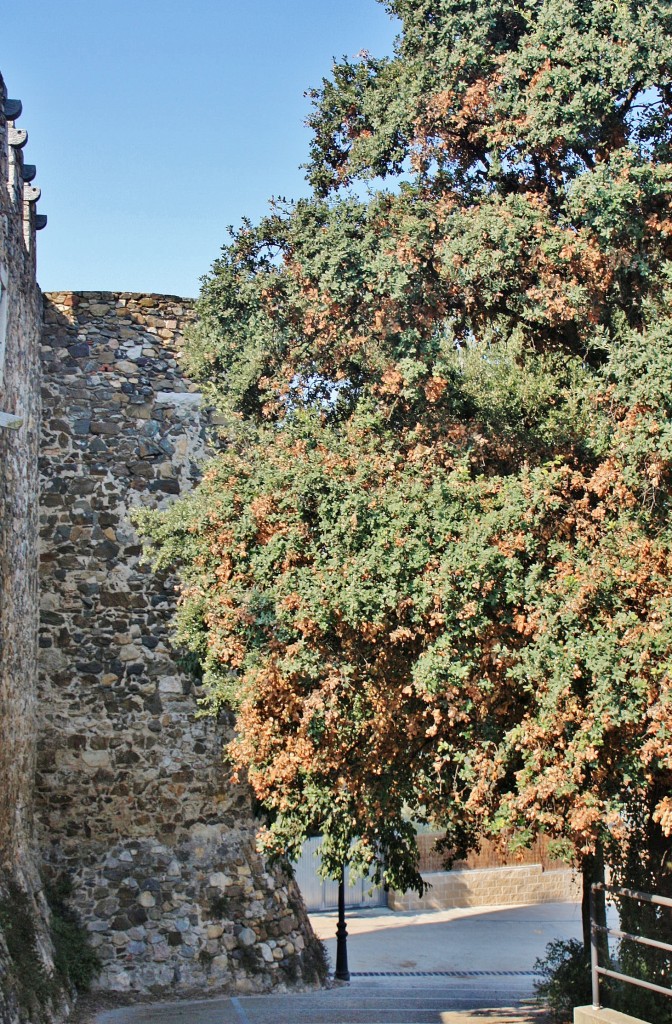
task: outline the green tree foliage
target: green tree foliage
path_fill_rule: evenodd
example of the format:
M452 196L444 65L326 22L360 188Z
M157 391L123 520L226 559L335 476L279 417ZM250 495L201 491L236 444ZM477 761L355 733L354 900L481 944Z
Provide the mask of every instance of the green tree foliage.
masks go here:
M623 865L645 836L639 860L658 890L672 890L668 838L672 830L671 628L672 300L672 6L619 0L394 0L386 5L403 26L392 58L343 61L313 94L312 198L276 206L264 221L236 230L205 282L187 359L229 421L227 450L213 461L195 495L143 523L162 565L180 563L183 585L178 635L204 664L209 709L233 701L240 730L229 751L275 818L266 839L269 850L295 850L309 828L325 829L327 868L335 874L343 857L374 865L395 886L420 885L408 811L445 827L449 848L463 852L486 834L516 845L542 832L579 865L603 850L614 865ZM397 177L394 191L379 187L364 201L349 190L352 182Z

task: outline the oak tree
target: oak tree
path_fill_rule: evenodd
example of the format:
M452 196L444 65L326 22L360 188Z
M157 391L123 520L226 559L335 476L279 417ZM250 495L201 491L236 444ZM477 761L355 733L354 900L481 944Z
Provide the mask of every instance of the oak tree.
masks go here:
M650 887L671 891L672 769L671 599L672 373L672 9L668 3L583 0L391 0L386 6L402 25L392 57L343 60L313 93L310 199L275 204L267 218L236 230L205 280L186 360L228 419L226 449L212 461L196 493L143 523L160 563L181 565L182 591L178 635L203 663L208 709L229 701L237 710L238 733L228 752L274 817L265 838L269 850L295 852L310 829L324 830L326 868L336 874L344 857L374 868L391 885L420 887L412 819L429 819L445 830L447 847L461 853L487 835L515 846L544 833L573 862L589 866L601 852L625 878L636 860Z

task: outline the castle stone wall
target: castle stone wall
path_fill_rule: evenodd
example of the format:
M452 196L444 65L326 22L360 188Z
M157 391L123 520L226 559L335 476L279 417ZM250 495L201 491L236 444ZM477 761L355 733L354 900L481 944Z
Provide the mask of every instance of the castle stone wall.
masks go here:
M25 181L35 173L22 159L26 133L15 125L20 113L8 105L4 83L0 77L0 1022L10 1024L29 1019L41 996L57 1006L59 999L58 986L48 985L53 969L47 911L34 853L32 792L35 766L38 602L37 571L37 463L40 411L39 354L41 301L35 278L35 204L40 192ZM44 1007L40 1019L48 1020L49 1010Z
M0 410L13 419L0 427L0 628L0 707L3 727L0 751L0 848L4 864L15 862L26 847L30 831L32 778L34 765L37 598L37 461L40 411L39 344L41 317L40 295L35 280L34 247L28 248L24 240L23 163L21 150L8 145L9 126L0 109L0 190ZM4 89L0 88L0 108L5 103Z
M197 391L182 375L178 357L183 330L193 316L189 302L167 296L99 293L54 293L45 297L41 527L41 717L37 799L44 859L49 874L67 874L73 882L73 903L104 964L99 986L112 990L163 993L167 991L268 990L289 981L314 979L314 961L319 952L295 885L277 871L267 871L255 851L256 824L247 787L232 784L220 754L227 724L196 718L197 686L181 668L170 643L169 625L176 598L171 581L144 564L129 513L138 506L161 507L194 485L207 450L208 417Z

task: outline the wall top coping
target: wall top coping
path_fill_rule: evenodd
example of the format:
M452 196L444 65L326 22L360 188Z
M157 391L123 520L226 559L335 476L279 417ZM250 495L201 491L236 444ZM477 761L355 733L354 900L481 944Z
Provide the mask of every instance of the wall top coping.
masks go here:
M605 1008L596 1008L592 1006L574 1008L574 1024L647 1024L647 1022L616 1010Z
M94 300L109 301L123 299L138 300L142 298L146 298L190 304L194 303L196 299L171 294L144 292L110 291L83 291L63 289L43 292L44 296L48 301L58 301L65 297L74 297L86 301Z
M499 873L506 872L524 872L535 871L544 872L543 865L539 862L533 862L519 865L495 865L487 867L476 867L454 868L441 871L422 871L421 873L423 878L430 878L437 879L443 877L453 877L459 875L463 875L471 877L478 873L491 872ZM565 870L571 871L569 864Z

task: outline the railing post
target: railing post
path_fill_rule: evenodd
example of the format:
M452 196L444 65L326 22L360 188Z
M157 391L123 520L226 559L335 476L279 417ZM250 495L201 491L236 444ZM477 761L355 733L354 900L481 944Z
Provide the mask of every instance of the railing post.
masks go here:
M591 957L591 969L592 1003L594 1009L600 1008L599 984L599 975L598 971L599 957L598 930L596 916L595 885L591 885L589 894L590 906Z

